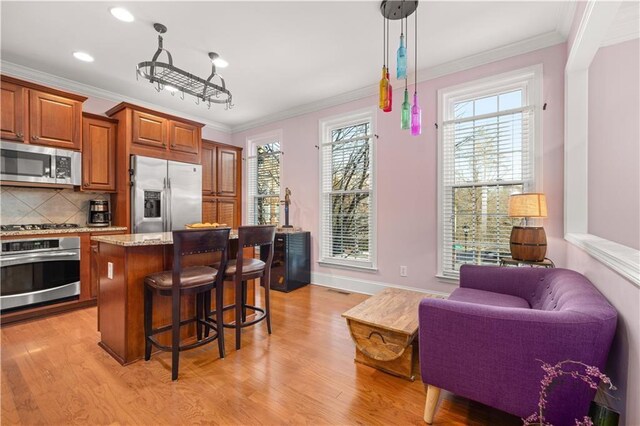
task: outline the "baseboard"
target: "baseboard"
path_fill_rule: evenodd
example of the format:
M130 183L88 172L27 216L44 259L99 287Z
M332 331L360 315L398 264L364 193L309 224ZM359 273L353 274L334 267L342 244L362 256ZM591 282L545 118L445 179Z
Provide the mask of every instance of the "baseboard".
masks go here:
M311 283L315 285L351 292L372 295L377 293L387 288L396 288L413 291L438 295L445 296L449 296L449 293L441 292L432 290L398 285L381 282L359 279L343 276L330 275L322 273L311 272Z

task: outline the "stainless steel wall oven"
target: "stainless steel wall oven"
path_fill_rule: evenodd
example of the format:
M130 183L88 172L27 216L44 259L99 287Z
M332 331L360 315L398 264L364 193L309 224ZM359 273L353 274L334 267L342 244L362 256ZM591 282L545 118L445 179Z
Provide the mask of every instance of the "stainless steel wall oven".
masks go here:
M60 238L47 238L8 240L2 240L0 260L1 277L0 286L0 309L4 310L45 303L80 295L80 239L76 237L62 237Z

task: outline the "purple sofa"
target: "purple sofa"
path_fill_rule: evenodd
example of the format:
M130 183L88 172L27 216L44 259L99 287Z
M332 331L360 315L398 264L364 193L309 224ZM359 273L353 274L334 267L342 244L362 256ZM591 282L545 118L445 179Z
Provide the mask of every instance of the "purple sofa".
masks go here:
M425 298L419 306L419 344L422 379L427 387L427 399L425 409L425 421L431 423L441 388L456 394L524 418L536 411L543 372L539 359L551 364L570 359L603 369L616 327L617 312L585 276L566 269L516 268L464 265L460 271L460 287L453 292L448 299ZM573 425L587 413L595 391L578 380L563 377L550 389L545 418L556 426Z

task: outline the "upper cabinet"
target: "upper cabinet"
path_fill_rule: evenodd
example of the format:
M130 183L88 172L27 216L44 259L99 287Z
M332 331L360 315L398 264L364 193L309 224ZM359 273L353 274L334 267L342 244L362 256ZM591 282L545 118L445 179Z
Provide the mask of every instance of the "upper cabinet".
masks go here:
M201 130L203 124L194 122L126 103L122 103L106 112L108 116L118 119L120 124L125 125L126 130L123 135L131 135L131 139L117 142L128 145L130 154L146 156L184 162L201 163Z
M170 150L174 151L194 154L198 154L201 146L201 131L200 127L184 122L169 120L169 140Z
M30 90L29 118L30 122L30 142L36 144L47 145L71 149L80 150L82 141L81 136L82 103L74 100L40 91Z
M202 184L203 195L235 197L239 194L241 164L239 163L241 159L241 148L219 144L209 141L205 141L202 145L202 162L203 186Z
M216 195L217 185L216 178L217 176L216 171L217 167L216 156L217 149L216 146L209 143L203 143L202 148L202 175L203 179L202 190L204 195Z
M203 182L202 186L203 196L203 222L213 222L224 223L234 228L241 224L241 192L242 148L222 144L211 141L202 141L202 172Z
M237 185L238 187L238 150L235 148L218 147L217 160L218 160L217 167L217 195L235 197L238 192Z
M167 145L167 122L169 121L164 118L134 110L132 112L132 143L135 144L143 145L160 148L164 150Z
M117 121L115 120L86 113L83 116L83 162L82 173L83 177L82 189L99 191L112 192L116 191L116 143Z
M1 127L3 139L39 145L45 145L74 150L82 150L82 104L87 98L81 96L42 86L3 75L1 79L2 99Z
M2 140L8 140L24 142L27 123L28 109L27 90L23 87L19 85L3 81L1 87L1 117L0 122Z

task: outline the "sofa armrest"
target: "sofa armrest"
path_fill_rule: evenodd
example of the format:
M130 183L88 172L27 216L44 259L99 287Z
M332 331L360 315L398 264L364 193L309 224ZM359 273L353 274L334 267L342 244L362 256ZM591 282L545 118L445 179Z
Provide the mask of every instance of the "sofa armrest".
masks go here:
M429 298L422 301L419 308L419 338L422 379L426 383L520 416L526 417L535 411L543 372L540 360L551 364L568 359L579 361L602 368L604 363L615 327L615 319L611 322L595 320L588 315L569 311L542 311L530 309L508 308ZM555 389L553 399L579 401L575 406L586 409L594 393L585 386L569 384ZM597 350L593 347L603 346L605 350ZM569 410L568 415L575 414Z

